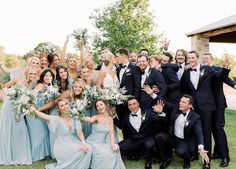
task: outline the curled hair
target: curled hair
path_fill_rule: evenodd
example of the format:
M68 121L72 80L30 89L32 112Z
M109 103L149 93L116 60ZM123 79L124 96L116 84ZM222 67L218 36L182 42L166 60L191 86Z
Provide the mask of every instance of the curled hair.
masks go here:
M82 79L79 79L75 80L72 84L72 86L70 94L70 100L75 101L77 99L83 99L84 95L83 94L85 93L83 93L85 85ZM82 87L83 90L82 91L79 95L76 95L74 92L74 87L76 83L79 83Z
M62 93L64 91L61 86L61 78L59 74L60 70L63 69L67 72L67 78L64 80L66 81L65 90L68 90L69 78L69 74L66 67L62 66L63 65L58 65L56 68L56 81L59 87L59 92Z
M56 57L60 58L59 57L57 54L51 53L47 56L48 63L48 67L50 67L51 66L53 62L55 57Z
M187 51L183 49L178 49L175 54L175 60L177 64L177 54L179 51L182 52L185 58L185 65L187 62Z
M96 106L98 101L100 101L104 103L107 109L108 106L107 103L104 99L97 99L95 102L95 108L97 111L97 106Z

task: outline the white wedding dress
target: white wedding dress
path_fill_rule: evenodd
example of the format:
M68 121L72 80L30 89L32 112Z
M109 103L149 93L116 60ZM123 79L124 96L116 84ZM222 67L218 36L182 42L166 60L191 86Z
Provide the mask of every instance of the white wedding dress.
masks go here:
M115 74L115 77L113 77L107 72L103 80L103 83L102 84L103 88L110 88L115 89L113 88L119 89L119 84L120 86L118 78Z

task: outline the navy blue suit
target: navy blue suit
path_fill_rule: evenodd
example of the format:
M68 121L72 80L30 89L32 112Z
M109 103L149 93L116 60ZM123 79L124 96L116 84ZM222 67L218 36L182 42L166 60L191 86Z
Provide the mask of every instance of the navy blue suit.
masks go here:
M203 128L204 138L205 148L208 152L208 156L211 157L211 142L212 114L216 109L215 99L213 93L212 88L213 80L217 79L218 80L223 80L227 78L229 73L228 69L223 68L221 72L218 72L215 70L210 66L200 66L200 75L198 84L197 89L195 89L190 79L190 69L185 70L185 71L181 79L181 85L183 92L192 96L194 100L194 108L195 112L199 114L201 117Z
M189 161L194 154L194 150L196 143L196 139L198 145L200 144L204 145L204 138L202 130L202 125L200 117L196 112L190 111L187 117L188 124L185 124L183 134L184 132L184 138L178 138L174 133L174 128L175 122L177 118L180 114L178 107L174 107L170 115L170 124L169 122L170 133L159 133L155 136L155 140L157 145L157 149L159 150L162 160L167 160L172 154L172 148L175 148L175 153L180 157L185 160Z
M214 115L212 121L213 124L212 129L213 135L215 142L214 152L215 154L219 154L222 157L220 158L224 158L228 157L229 153L228 145L227 140L226 134L224 130L225 121L225 117L224 115L225 109L227 106L226 100L223 89L223 83L225 83L233 88L236 85L234 81L228 77L229 78L224 79L224 81L217 81L216 79L212 85L213 92L216 104L216 110L214 113ZM212 66L215 70L220 72L223 69L220 67Z
M152 89L153 85L155 85L159 88L160 92L157 94L160 98L164 98L166 94L167 88L167 86L164 78L161 72L155 69L150 68L148 74L144 83L144 85L149 85ZM154 104L155 99L154 99L144 91L142 89L141 91L141 95L140 104L143 109L151 109L153 104ZM140 82L141 84L141 81Z

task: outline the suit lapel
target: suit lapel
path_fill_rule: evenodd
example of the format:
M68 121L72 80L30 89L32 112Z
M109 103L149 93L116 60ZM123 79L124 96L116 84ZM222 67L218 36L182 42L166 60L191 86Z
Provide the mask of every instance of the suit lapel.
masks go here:
M129 63L129 64L125 70L121 81L120 83L122 86L125 81L126 75L126 73L127 73L131 71L131 63ZM119 78L119 80L120 80L120 79Z
M205 70L203 66L201 64L200 69L200 73L199 80L197 88L197 90L200 86L204 77L206 76L204 76L205 74Z
M144 84L147 84L150 76L152 72L152 68L149 68L148 72L145 78Z
M190 90L196 90L191 80L191 71L189 69L185 71L187 71L187 78L192 89Z

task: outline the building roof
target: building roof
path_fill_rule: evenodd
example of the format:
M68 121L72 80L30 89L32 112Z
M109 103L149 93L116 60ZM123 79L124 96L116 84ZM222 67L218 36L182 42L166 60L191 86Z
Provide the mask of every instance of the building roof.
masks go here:
M215 22L203 27L191 32L186 34L188 36L192 36L192 35L201 33L214 30L221 28L222 28L234 25L236 24L236 14L230 16Z

